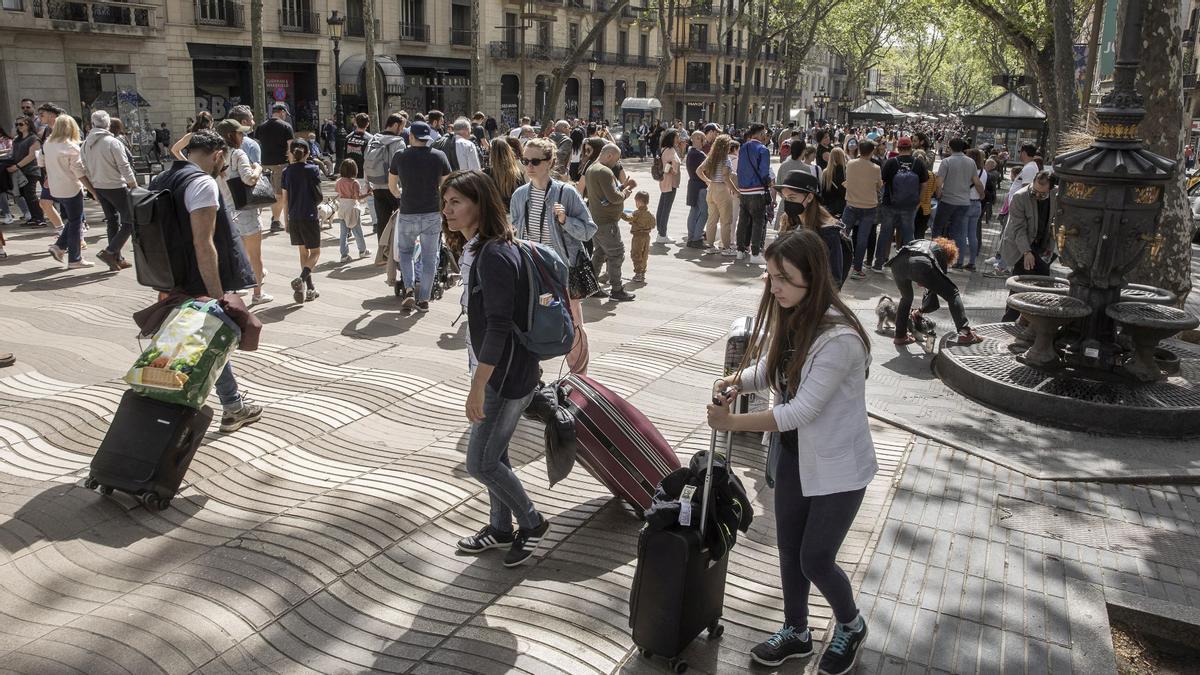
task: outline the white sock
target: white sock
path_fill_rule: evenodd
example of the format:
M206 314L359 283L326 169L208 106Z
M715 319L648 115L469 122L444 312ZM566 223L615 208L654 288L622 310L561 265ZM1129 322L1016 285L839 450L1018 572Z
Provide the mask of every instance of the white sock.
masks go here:
M864 621L860 613L855 618L855 619L850 622L842 624L845 628L853 632L858 632L862 630L864 626Z

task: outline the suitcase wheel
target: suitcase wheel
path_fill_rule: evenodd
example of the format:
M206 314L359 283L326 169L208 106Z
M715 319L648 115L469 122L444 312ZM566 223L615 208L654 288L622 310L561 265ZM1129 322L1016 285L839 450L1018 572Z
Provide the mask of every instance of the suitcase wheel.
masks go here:
M113 494L113 488L108 486L100 486L99 490L101 494L107 496Z
M647 659L651 659L654 655L650 650L646 649L640 649L639 652L641 656Z
M685 673L688 669L688 665L686 661L676 658L668 660L668 668L676 673Z
M88 490L94 490L99 487L99 483L94 477L90 476L83 482L83 487Z
M724 626L719 621L715 621L707 628L709 639L715 639L720 637L724 631Z
M146 509L161 511L166 510L170 504L170 498L161 498L156 492L143 492L137 497Z

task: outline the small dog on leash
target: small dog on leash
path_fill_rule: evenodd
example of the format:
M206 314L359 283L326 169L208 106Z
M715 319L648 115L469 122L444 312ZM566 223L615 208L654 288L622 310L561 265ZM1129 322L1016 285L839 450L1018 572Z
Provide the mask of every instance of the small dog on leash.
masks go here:
M331 229L333 226L333 221L337 214L337 198L329 197L317 207L318 218L321 229Z
M897 315L897 307L894 301L888 296L884 295L878 300L875 312L878 319L876 333L883 335L894 335Z

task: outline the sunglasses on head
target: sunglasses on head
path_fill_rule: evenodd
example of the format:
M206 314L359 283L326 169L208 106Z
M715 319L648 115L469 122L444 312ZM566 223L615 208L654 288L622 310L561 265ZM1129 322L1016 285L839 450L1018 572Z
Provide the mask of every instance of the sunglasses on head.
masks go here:
M550 161L550 157L544 158L535 158L531 159L527 158L523 158L520 160L522 164L527 166L531 165L535 167L539 166L542 162L546 162Z

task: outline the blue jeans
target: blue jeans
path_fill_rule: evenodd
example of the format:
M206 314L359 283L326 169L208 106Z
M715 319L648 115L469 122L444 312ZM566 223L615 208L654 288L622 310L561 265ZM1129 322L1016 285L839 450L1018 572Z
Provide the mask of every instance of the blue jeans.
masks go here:
M221 373L215 382L214 388L223 407L227 409L236 409L240 408L241 402L241 397L239 393L238 386L232 370L231 364L227 362L224 367Z
M416 239L420 239L421 249L419 277L422 281L418 291L417 302L426 302L430 299L432 287L435 282L440 244L442 216L439 212L419 214L398 214L396 221L396 248L401 276L406 288L412 288L415 282L416 274L413 255Z
M532 390L521 399L505 399L489 385L485 387L483 409L484 419L471 425L466 458L467 472L488 489L490 506L490 526L502 533L512 532L513 515L522 529L532 529L540 524L541 518L518 478L512 470L508 455L508 446L522 413L528 405L534 394Z
M367 250L367 248L362 227L358 221L350 225L343 220L340 227L339 248L340 256L344 257L349 255L349 241L351 234L354 237L360 254Z
M54 198L54 201L59 207L64 225L63 230L54 244L59 248L68 251L68 262L77 262L82 260L80 244L81 240L83 219L83 195L81 191L74 196L66 198Z
M687 237L688 241L702 240L704 237L704 230L708 217L707 194L707 188L703 188L698 192L696 204L690 207L687 223Z
M975 265L980 248L981 242L979 223L982 213L982 202L978 200L971 200L967 213L964 231L967 250L960 254L968 260L966 264Z
M901 246L910 242L914 239L914 226L916 207L900 207L882 206L881 211L881 224L875 249L874 268L881 269L890 255L890 249L895 230L899 229L901 236Z
M847 205L843 211L842 220L847 229L855 230L855 250L852 268L861 272L871 230L876 221L876 208L865 209Z
M934 215L933 232L933 237L948 237L954 241L959 250L959 263L967 256L969 251L966 240L966 231L968 223L969 205L960 205L950 204L943 201L938 204Z

